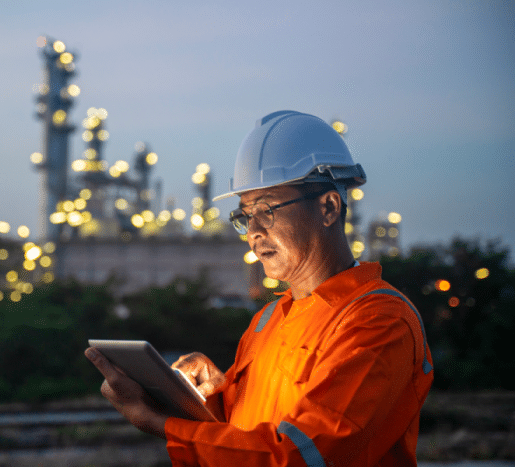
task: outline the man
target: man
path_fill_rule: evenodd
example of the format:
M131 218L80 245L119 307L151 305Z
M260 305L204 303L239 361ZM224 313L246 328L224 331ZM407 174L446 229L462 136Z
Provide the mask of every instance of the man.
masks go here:
M227 422L195 422L168 417L148 401L139 385L117 371L100 355L88 356L105 376L102 392L125 417L138 428L166 439L169 454L174 466L416 466L415 454L420 410L433 380L431 359L419 313L405 297L380 278L381 269L378 263L359 263L354 260L344 235L346 189L365 183L365 175L359 164L355 165L341 137L328 124L313 116L284 110L262 118L240 146L230 192L215 199L240 195L240 207L231 213L231 220L239 233L246 234L250 246L262 263L267 276L289 282L291 289L256 315L240 342L234 364L224 376L205 355L196 353L181 357L174 365L184 371L205 396L212 409L222 412Z

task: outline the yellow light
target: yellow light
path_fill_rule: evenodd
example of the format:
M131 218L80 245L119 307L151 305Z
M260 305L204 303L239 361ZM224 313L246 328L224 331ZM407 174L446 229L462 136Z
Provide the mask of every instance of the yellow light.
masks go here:
M4 249L0 249L0 260L4 260L8 258L9 254L8 250Z
M115 207L120 210L124 210L128 208L128 204L129 205L127 200L122 198L120 198L115 201Z
M245 234L240 234L239 237L241 241L246 242L247 242L247 235Z
M56 111L55 111L52 117L52 120L54 124L58 126L63 124L65 122L67 115L65 111L61 109L60 109Z
M352 251L357 253L361 253L364 251L365 247L364 243L359 241L354 241L352 244L351 249Z
M336 121L332 123L332 125L333 129L337 131L337 132L341 134L345 134L348 130L348 129L347 125L340 121Z
M83 132L82 137L83 141L88 142L90 142L93 138L93 133L91 130L87 130Z
M75 206L74 202L70 200L67 200L63 202L63 207L64 211L69 212L71 212L75 210Z
M82 210L86 208L87 204L86 200L85 200L82 198L77 198L74 202L75 209L78 210Z
M52 262L51 258L48 256L42 256L40 260L40 265L45 268L51 266Z
M358 201L362 199L364 195L364 193L361 189L357 188L356 188L351 191L351 197L356 201Z
M54 279L54 274L51 272L47 272L43 274L42 281L46 283L51 283Z
M68 52L65 52L60 55L59 59L62 64L70 64L73 60L73 56L72 54Z
M36 265L36 263L32 260L25 260L23 263L24 270L25 269L29 271L33 271L35 269Z
M92 215L89 211L85 211L81 213L82 217L83 223L87 223L91 221L92 219Z
M21 226L20 225L17 231L18 235L22 238L26 238L30 235L30 231L28 227L24 225Z
M348 222L346 222L345 225L345 234L348 235L352 234L354 230L354 228L352 224Z
M2 291L0 291L0 301L2 301L4 297L4 295Z
M177 208L178 209L174 209L172 213L172 216L175 220L180 221L184 220L186 216L186 212L183 209Z
M120 177L121 173L116 166L113 166L109 168L109 174L114 178Z
M388 229L388 235L392 238L394 238L398 236L399 232L400 231L396 228L392 227Z
M109 134L108 131L104 130L99 130L97 134L97 138L101 141L105 141L109 138Z
M198 165L197 164L196 171L199 173L204 175L210 172L210 166L206 163L202 163Z
M197 230L200 230L203 226L205 221L204 220L202 216L198 214L193 214L190 220L191 222L192 227Z
M35 164L40 164L42 161L43 163L43 156L42 154L38 152L35 152L31 154L30 158L31 162Z
M164 210L159 213L158 218L161 221L166 223L167 222L171 219L172 215L169 210Z
M215 207L211 207L213 208L208 209L204 214L207 220L212 220L218 218L220 214L220 212L219 208Z
M79 194L80 197L86 200L88 200L91 198L92 194L91 190L86 188L84 189L82 189Z
M149 152L146 157L146 161L148 165L153 165L157 163L158 159L158 157L156 153L154 152Z
M97 127L101 122L100 118L95 114L93 114L87 118L83 120L83 127L89 130L91 130ZM89 111L88 109L88 113L89 115Z
M66 49L65 44L61 41L56 41L53 43L53 47L56 53L63 53Z
M192 175L192 182L195 184L201 184L205 182L206 178L205 174L204 174L197 172Z
M97 108L96 114L101 120L105 120L107 118L108 114L107 110L104 108L99 108L98 110Z
M10 231L10 227L9 223L8 223L4 221L0 221L0 233L7 233Z
M7 281L12 283L17 281L18 279L18 273L15 271L14 270L10 270L6 275L6 279Z
M23 247L24 252L28 251L30 249L35 246L36 246L35 243L31 242L26 242L25 244L24 242L22 249Z
M43 251L46 253L51 254L55 251L56 247L55 243L53 242L48 242L43 245Z
M258 258L253 251L254 250L251 250L246 253L245 254L243 258L246 264L252 264L259 260L258 259Z
M192 199L192 206L197 209L201 209L203 207L204 201L201 197L196 197Z
M487 268L481 268L475 271L475 277L480 280L483 279L487 278L489 276L490 272Z
M445 291L443 292L450 290L451 285L449 281L441 279L435 282L435 289L439 291Z
M92 148L88 148L83 153L87 160L95 160L97 157L97 152L96 150ZM91 133L90 131L91 135L93 135L92 131Z
M375 229L375 235L378 237L384 237L386 234L386 229L384 227L380 226Z
M83 219L82 214L77 211L72 211L67 214L67 221L71 226L76 227L82 224L83 223Z
M279 280L270 278L269 277L265 277L263 281L263 286L266 288L273 289L278 287L279 285Z
M22 299L21 294L19 291L15 290L10 294L10 298L12 302L18 302Z
M29 283L24 283L22 288L22 292L26 294L29 294L33 292L33 285Z
M124 173L122 172L127 172L129 169L129 165L126 161L122 160L118 160L115 164L114 166L116 167L119 172Z
M401 215L395 212L390 212L388 215L388 221L395 224L398 223L400 223L402 219Z
M90 220L86 222L83 223L80 227L80 229L81 235L85 236L94 235L101 231L101 225L99 221L95 219L90 218Z
M63 223L66 221L66 214L63 212L53 212L49 217L50 222L54 224L58 224Z
M138 214L134 214L131 218L131 222L135 227L139 228L143 227L143 226L145 222L142 216Z
M73 161L71 165L72 169L73 170L77 172L84 171L86 168L86 161L82 159L78 159L78 160Z
M145 222L151 222L154 220L155 216L153 212L149 210L144 210L141 214L141 216Z
M35 245L28 249L25 253L25 258L30 261L34 261L40 257L42 253L42 249Z
M77 85L73 84L69 86L68 87L68 92L71 96L76 97L80 94L80 89Z

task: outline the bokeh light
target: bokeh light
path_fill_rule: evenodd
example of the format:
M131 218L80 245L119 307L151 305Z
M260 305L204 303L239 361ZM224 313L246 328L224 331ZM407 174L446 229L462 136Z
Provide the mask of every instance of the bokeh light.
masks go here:
M484 279L488 277L490 273L490 271L486 268L481 268L475 271L475 277L478 279Z
M30 234L30 230L27 226L23 225L22 225L18 227L17 231L18 235L22 238L27 238Z

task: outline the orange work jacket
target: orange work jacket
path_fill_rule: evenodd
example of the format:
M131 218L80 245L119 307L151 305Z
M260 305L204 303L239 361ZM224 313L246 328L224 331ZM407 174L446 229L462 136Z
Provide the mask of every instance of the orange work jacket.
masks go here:
M227 423L199 422L170 418L166 421L167 448L174 467L185 466L248 466L252 467L305 466L327 467L342 466L416 466L416 449L420 410L433 380L432 362L421 319L413 305L399 292L380 278L381 268L378 263L363 263L326 280L308 298L292 301L291 290L256 315L240 341L234 365L226 372L227 383L222 390Z

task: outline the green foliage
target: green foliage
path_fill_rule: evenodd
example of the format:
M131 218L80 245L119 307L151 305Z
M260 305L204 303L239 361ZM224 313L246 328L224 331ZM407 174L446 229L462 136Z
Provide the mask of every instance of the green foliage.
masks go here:
M500 247L499 243L489 242L484 248L477 242L456 238L448 246L413 250L408 258L382 259L383 277L408 296L420 311L424 322L435 365L435 387L443 389L450 388L456 390L487 388L515 389L512 376L515 370L513 337L515 333L515 271L508 268L509 251ZM451 283L450 291L440 291L434 286L438 279L445 279ZM481 268L487 268L490 276L479 280L474 273Z
M226 309L216 310L209 309L208 298L214 292L202 277L195 280L178 278L166 288L151 288L124 298L120 303L112 293L110 281L103 285L82 285L76 282L58 283L35 288L33 293L16 303L6 300L0 301L0 319L3 323L0 333L0 401L17 400L35 402L50 399L82 395L93 392L97 393L102 380L101 375L83 355L89 338L129 339L148 340L160 351L173 350L200 351L210 356L220 368L226 369L232 364L238 341L250 322L251 314L243 310ZM122 320L115 311L121 304L129 310L129 316Z

